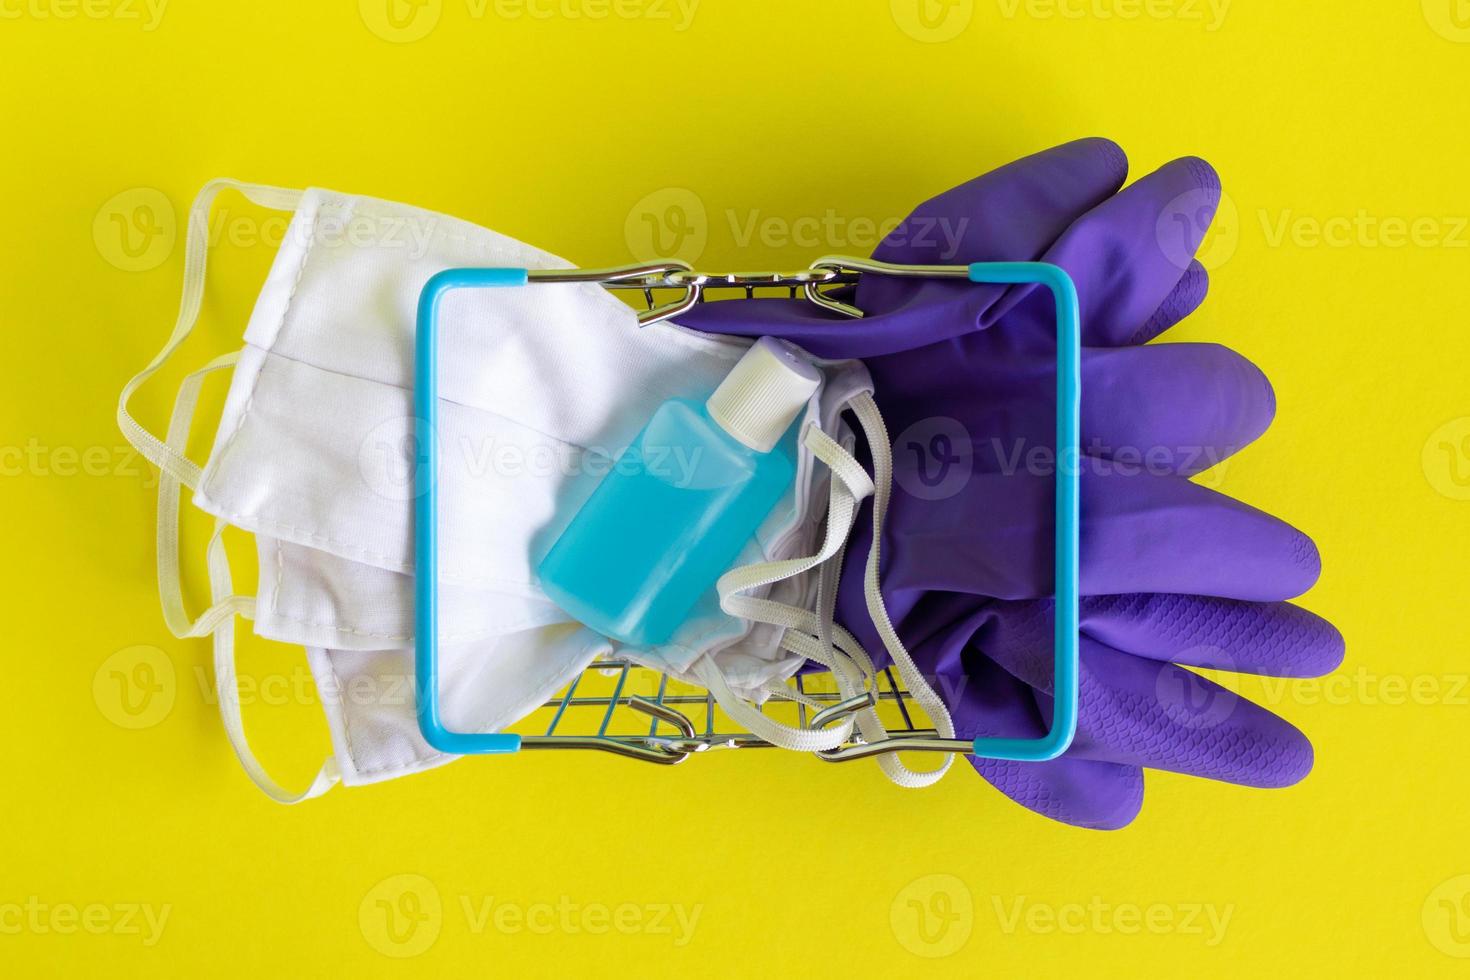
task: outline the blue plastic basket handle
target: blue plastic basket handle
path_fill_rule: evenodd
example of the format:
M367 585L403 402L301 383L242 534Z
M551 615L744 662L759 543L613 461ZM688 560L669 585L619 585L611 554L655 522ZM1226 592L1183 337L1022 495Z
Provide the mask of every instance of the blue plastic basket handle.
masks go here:
M1057 322L1057 406L1055 508L1055 607L1053 716L1047 734L1037 739L976 738L970 749L978 757L1020 761L1044 761L1061 755L1072 744L1077 724L1078 672L1080 473L1080 311L1075 286L1066 272L1056 265L1042 262L987 262L964 267L971 282L991 284L1039 284L1049 289L1055 299ZM418 724L425 739L434 749L451 754L488 754L518 752L521 742L519 734L463 732L448 729L441 719L438 692L438 442L438 314L442 297L452 289L524 286L532 279L526 268L451 268L432 276L421 291L417 312L414 402L417 430L415 505L415 641Z
M1080 417L1080 307L1073 279L1060 267L1046 262L995 262L970 264L969 277L972 282L999 284L1037 283L1049 289L1055 301L1057 330L1055 523L1054 542L1054 589L1055 597L1053 714L1047 734L1037 739L978 738L973 741L973 754L978 757L1018 761L1044 761L1060 757L1073 742L1077 726L1079 669Z

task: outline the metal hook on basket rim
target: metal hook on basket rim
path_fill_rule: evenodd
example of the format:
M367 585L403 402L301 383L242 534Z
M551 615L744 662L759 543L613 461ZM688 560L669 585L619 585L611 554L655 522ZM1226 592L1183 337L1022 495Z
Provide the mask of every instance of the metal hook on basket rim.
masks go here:
M792 290L802 289L806 298L817 305L850 317L862 317L862 310L820 292L820 286L853 285L863 272L909 276L964 274L964 267L936 266L906 266L847 256L825 256L804 269L792 271L716 272L697 271L686 262L675 259L660 262L591 269L545 269L527 271L527 281L531 283L595 283L611 289L641 289L651 298L652 289L681 289L684 293L673 301L637 313L638 324L647 326L686 312L703 299L706 289L745 288L748 298L754 289L786 287Z
M636 738L622 738L604 735L580 736L523 736L520 744L523 749L594 749L642 761L671 766L683 762L695 751L702 751L704 747L696 741L696 734L693 724L684 714L667 706L636 696L630 696L625 700L628 707L671 725L679 730L682 739Z
M874 259L842 255L821 256L811 264L812 270L830 270L838 273L840 281L849 281L865 273L906 278L941 278L968 279L969 267L965 265L921 265L890 263ZM851 318L861 318L866 315L861 308L824 294L817 288L824 283L812 282L804 287L805 297L813 304Z
M874 742L857 742L814 753L826 762L845 762L898 752L935 752L965 754L973 754L975 747L972 741L925 735L906 735L897 737L891 737Z
M703 284L696 282L677 281L672 277L694 273L692 266L681 260L672 259L665 262L628 265L595 269L554 269L528 270L527 278L528 283L594 283L610 288L639 288L646 292L654 288L685 288L685 294L670 303L637 313L639 326L645 326L687 311L699 301L702 294Z

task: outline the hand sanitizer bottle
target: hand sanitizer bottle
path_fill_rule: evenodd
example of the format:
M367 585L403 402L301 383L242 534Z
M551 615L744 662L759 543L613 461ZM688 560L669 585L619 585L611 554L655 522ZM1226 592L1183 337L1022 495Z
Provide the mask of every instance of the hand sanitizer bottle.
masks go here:
M543 589L560 607L592 629L624 643L643 647L666 643L736 558L793 481L796 465L779 444L820 384L820 372L791 344L766 336L749 349L706 402L676 398L663 403L541 561L539 575Z

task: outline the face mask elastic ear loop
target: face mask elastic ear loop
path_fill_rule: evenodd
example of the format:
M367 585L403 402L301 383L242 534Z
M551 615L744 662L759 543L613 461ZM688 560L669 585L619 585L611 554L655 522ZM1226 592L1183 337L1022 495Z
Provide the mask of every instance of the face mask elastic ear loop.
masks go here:
M161 606L169 631L179 638L208 636L222 620L236 614L253 615L253 600L249 597L227 595L193 622L184 607L180 582L177 511L180 484L191 489L197 488L203 471L185 455L188 433L204 376L234 364L239 353L224 354L184 379L180 386L165 442L158 439L127 412L131 396L172 356L194 328L202 302L209 244L208 218L213 201L221 189L234 188L259 205L279 210L294 210L302 194L296 191L222 178L207 183L198 193L187 218L184 279L178 316L168 341L147 366L125 384L119 398L117 417L119 427L129 443L160 470L157 523L157 569Z
M277 210L294 211L302 192L220 178L209 182L200 191L192 205L187 220L184 277L179 311L173 331L163 347L147 366L127 382L119 396L117 422L125 438L141 455L188 487L197 486L201 473L200 467L147 431L127 410L131 397L173 354L194 329L202 302L209 242L209 215L212 203L222 188L233 188L258 205Z
M186 240L184 282L178 318L169 339L150 363L127 383L119 397L117 421L127 442L160 469L158 528L159 592L166 622L176 637L213 636L217 699L228 740L251 780L277 803L294 804L323 794L340 779L336 760L329 756L306 791L291 794L272 779L250 749L241 714L234 651L234 614L253 615L253 598L234 595L222 534L226 523L217 520L207 551L212 606L191 623L183 606L179 569L178 526L179 486L196 488L203 470L184 455L188 435L203 380L208 374L236 364L238 352L222 355L184 379L177 396L165 442L158 439L131 416L127 406L134 392L166 362L194 329L202 301L208 246L208 221L211 204L221 189L232 186L256 204L278 210L294 210L302 195L295 191L220 178L205 185L196 198L189 215Z
M160 470L156 523L157 577L161 604L166 624L173 635L180 638L194 638L210 635L222 621L238 613L248 619L253 618L255 605L253 597L229 594L215 603L196 619L190 620L185 607L181 586L179 524L179 489L182 482L167 470ZM165 446L181 456L186 446L194 412L204 379L213 372L234 366L239 356L237 351L220 356L185 378L181 384L171 417Z
M893 626L881 593L880 576L882 531L892 487L892 460L887 431L877 407L870 394L862 391L849 402L864 430L874 460L873 534L865 572L864 593L870 617L912 697L927 712L941 738L955 738L953 722L947 707L920 673ZM901 785L929 785L942 776L953 762L954 754L946 754L942 766L935 770L922 772L911 771L894 756L883 757L885 771Z
M767 599L742 594L750 590L799 575L826 562L841 549L856 519L858 502L872 492L872 484L866 473L833 439L813 424L803 431L803 443L832 470L826 539L820 552L808 557L758 563L734 569L722 576L717 584L723 612L748 620L798 630L812 635L820 631L814 615L809 611ZM775 722L733 694L710 657L702 657L694 663L695 672L730 717L773 745L801 752L826 751L844 744L850 737L855 721L850 716L833 728L818 730L796 728Z
M222 721L229 741L246 773L257 786L275 802L287 805L298 803L322 795L338 782L340 775L335 758L329 755L307 789L299 793L287 791L269 775L251 750L244 728L239 695L234 644L236 627L232 616L218 623L213 635L216 692ZM222 538L225 522L218 519L208 547L208 564L212 595L216 604L232 591L232 581Z
M868 653L850 633L834 623L836 599L846 548L845 540L834 557L822 565L820 571L816 617L818 635L816 649L808 638L788 630L782 645L787 649L823 663L831 668L844 700L861 695L870 688L875 699L880 691L878 673ZM932 771L916 771L908 768L896 754L877 756L879 767L893 783L908 788L923 788L936 782L947 772L948 764ZM868 742L877 743L887 739L889 734L874 705L860 710L853 715L857 728ZM843 656L833 656L834 634L836 643ZM825 657L817 657L817 650L826 653Z

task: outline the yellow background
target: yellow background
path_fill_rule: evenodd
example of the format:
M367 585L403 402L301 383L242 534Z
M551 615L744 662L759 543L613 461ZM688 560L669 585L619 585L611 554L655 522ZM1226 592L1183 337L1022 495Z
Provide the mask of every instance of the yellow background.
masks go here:
M1465 975L1470 947L1465 606L1470 461L1467 315L1470 10L1462 0L1324 2L1080 0L932 2L921 20L913 3L702 0L689 20L669 1L399 4L396 28L384 1L168 3L159 17L136 0L0 0L0 156L4 583L6 690L1 718L0 962L8 975L313 974L808 976L1109 973ZM688 190L705 214L705 265L798 265L819 251L867 251L859 223L810 247L768 235L741 245L734 228L758 211L790 229L804 216L892 219L926 196L1024 153L1093 133L1120 141L1137 176L1179 154L1200 153L1218 166L1237 217L1215 233L1211 299L1170 338L1222 340L1264 366L1280 396L1273 430L1216 475L1225 490L1296 522L1319 540L1326 572L1304 602L1342 627L1349 653L1337 686L1240 684L1304 728L1319 749L1316 770L1300 787L1269 793L1152 772L1141 818L1112 835L1065 828L1021 810L964 770L922 794L892 788L873 767L835 767L767 752L721 753L670 771L575 753L479 760L285 809L267 802L238 769L208 696L209 645L165 632L153 582L153 474L119 447L115 394L167 336L182 272L181 219L196 188L214 175L366 193L454 213L592 265L629 259L646 195ZM272 249L250 238L266 215L231 195L221 205L245 232L223 237L190 366L235 345ZM467 916L489 899L519 908L681 905L700 914L689 942L649 927L633 935L558 927L548 936ZM247 721L268 764L301 782L327 747L310 688L247 704ZM142 659L173 675L149 725L125 728L109 678ZM305 683L300 650L252 642L241 660L250 678ZM407 889L420 899L425 932L397 947L375 917ZM139 413L161 430L179 368L139 397ZM138 935L118 919L129 902L169 915L160 936ZM202 603L202 524L186 534L192 603ZM1128 934L1129 910L1173 917L1174 926ZM1229 919L1222 936L1186 922L1194 905ZM96 904L101 935L55 929ZM43 927L4 928L29 905L46 907ZM124 253L116 221L126 221L148 249ZM1007 929L1016 901L1039 916ZM190 452L203 459L211 432L202 424ZM1392 230L1422 218L1417 244Z

